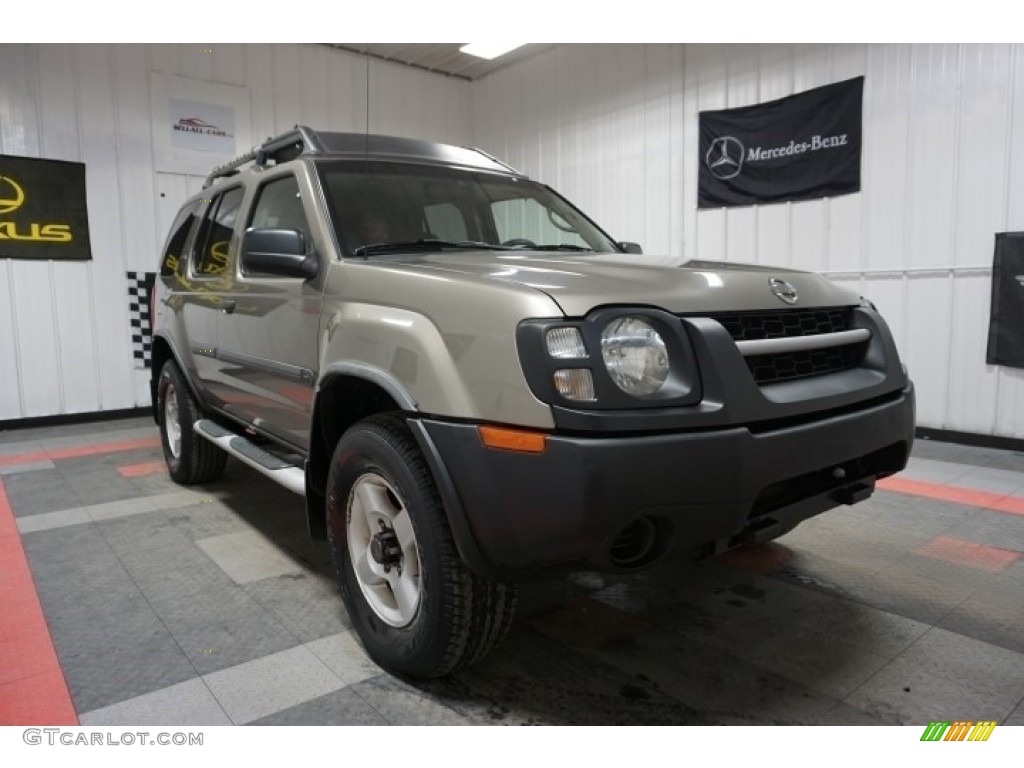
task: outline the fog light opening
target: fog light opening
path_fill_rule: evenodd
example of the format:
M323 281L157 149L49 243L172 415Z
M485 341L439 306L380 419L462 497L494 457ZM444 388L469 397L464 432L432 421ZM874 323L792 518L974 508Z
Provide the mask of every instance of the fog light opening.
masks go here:
M658 525L651 517L643 517L632 522L620 531L613 541L609 549L609 560L615 567L628 568L640 566L654 558L658 553Z

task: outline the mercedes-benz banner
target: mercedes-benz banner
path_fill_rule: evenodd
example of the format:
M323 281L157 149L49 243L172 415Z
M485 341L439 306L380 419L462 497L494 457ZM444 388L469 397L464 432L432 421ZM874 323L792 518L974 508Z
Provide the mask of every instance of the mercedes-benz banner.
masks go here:
M85 164L15 156L0 155L0 258L43 260L91 260L86 198Z
M1024 368L1024 232L997 233L993 268L989 334L986 360L988 364Z
M815 199L860 192L863 76L806 91L773 101L733 109L699 112L699 142L698 207L705 208Z

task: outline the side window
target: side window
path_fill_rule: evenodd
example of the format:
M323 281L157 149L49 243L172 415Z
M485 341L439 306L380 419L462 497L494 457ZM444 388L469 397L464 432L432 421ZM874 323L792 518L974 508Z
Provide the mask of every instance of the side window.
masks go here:
M249 225L253 228L269 228L298 230L302 233L308 245L310 241L310 231L305 214L297 180L294 176L288 175L273 180L265 184L259 189Z
M195 223L197 203L192 203L181 210L171 227L171 233L164 250L160 268L160 275L166 277L176 273L189 235Z
M198 276L215 276L224 273L228 267L230 242L244 193L240 186L222 193L210 206L200 228L193 253L193 273Z
M461 210L455 205L447 202L425 206L423 210L426 223L427 233L441 239L459 241L468 239L466 222Z

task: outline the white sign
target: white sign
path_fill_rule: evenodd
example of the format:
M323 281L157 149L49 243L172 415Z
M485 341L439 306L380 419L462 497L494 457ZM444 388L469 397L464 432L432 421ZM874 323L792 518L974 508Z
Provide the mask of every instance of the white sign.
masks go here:
M249 150L251 146L251 112L249 90L245 87L179 77L156 72L150 72L150 100L155 171L179 174L205 176L216 166L226 162Z
M190 150L233 155L238 154L235 139L235 113L233 108L170 98L168 114L171 134L171 146Z

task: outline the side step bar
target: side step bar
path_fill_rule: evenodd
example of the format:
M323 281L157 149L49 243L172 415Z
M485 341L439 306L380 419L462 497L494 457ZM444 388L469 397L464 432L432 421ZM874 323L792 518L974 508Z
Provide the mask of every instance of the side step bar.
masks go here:
M305 497L305 473L303 468L293 465L261 448L242 436L228 430L211 420L203 419L194 423L195 432L280 485L297 494Z

